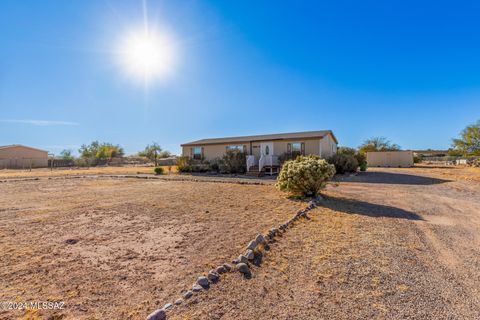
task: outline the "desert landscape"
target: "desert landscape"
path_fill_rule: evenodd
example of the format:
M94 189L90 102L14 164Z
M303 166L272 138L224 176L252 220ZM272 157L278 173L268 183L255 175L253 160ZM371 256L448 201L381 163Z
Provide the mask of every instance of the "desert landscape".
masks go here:
M0 185L0 247L2 254L0 265L0 301L65 301L63 310L0 310L0 318L39 319L143 319L151 312L175 300L191 287L197 277L239 255L252 237L285 221L306 205L306 201L291 199L273 187L274 180L230 178L205 177L194 180L192 176L172 175L157 179L131 179L98 175L79 178L59 176L54 169L48 177L33 171L27 174L3 176ZM418 166L404 169L373 168L355 175L339 175L328 186L318 207L310 211L307 219L298 221L270 245L261 262L252 267L252 277L247 279L234 272L222 275L220 281L168 311L168 319L277 319L452 318L480 318L480 211L480 171L476 168ZM184 180L170 179L176 176Z

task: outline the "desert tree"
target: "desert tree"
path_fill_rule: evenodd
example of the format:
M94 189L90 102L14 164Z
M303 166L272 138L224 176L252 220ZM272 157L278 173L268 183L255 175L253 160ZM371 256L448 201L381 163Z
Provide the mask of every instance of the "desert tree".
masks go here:
M80 147L79 152L81 157L85 159L108 160L117 157L122 157L124 154L124 149L120 146L109 143L103 142L105 143L99 143L98 141L94 141L88 145L84 144Z
M69 161L74 160L74 156L72 155L72 151L73 150L65 149L60 152L60 158L64 160L68 160Z
M138 153L139 156L145 157L154 162L155 166L157 166L158 162L158 158L163 158L162 153L164 152L158 143L154 142L150 145L147 145L144 150Z
M400 150L400 146L391 142L391 141L384 137L372 137L372 138L365 140L363 144L359 146L359 152L362 153L370 152L375 151L396 151Z
M455 153L465 156L480 156L480 119L476 123L469 125L461 131L459 138L453 139L452 148L450 154Z

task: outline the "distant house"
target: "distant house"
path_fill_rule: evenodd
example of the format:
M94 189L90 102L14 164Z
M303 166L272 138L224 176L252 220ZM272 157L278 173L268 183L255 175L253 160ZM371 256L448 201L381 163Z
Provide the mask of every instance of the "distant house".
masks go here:
M378 151L376 152L367 152L366 156L367 158L367 163L369 167L414 167L413 155L413 151Z
M336 153L338 141L331 130L316 131L246 136L205 139L189 142L181 145L182 149L182 155L195 159L213 160L221 157L229 150L240 150L246 154L247 167L247 171L259 171L266 170L271 173L278 170L280 156L294 157L297 155L317 155L323 158L327 158Z
M31 147L20 145L9 145L7 146L0 146L0 169L16 169L31 168L48 167L48 151L43 150Z

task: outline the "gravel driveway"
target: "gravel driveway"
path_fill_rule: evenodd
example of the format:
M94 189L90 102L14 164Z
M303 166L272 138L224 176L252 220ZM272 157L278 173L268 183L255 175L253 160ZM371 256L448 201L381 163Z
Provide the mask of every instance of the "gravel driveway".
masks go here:
M321 207L312 211L310 220L299 223L271 246L260 267L254 269L252 280L246 280L235 274L229 275L207 292L201 294L172 312L170 319L419 319L480 319L480 171L466 168L426 168L405 169L372 169L357 176L340 178L326 190L327 198Z

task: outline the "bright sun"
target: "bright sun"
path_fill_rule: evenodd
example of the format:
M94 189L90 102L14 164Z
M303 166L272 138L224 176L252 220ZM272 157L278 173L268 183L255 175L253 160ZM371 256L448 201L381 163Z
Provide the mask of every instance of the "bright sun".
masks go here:
M121 62L128 74L142 81L147 82L160 79L170 74L174 69L176 61L176 52L172 39L166 34L157 31L141 28L140 30L129 32L121 42L120 48L121 56Z

